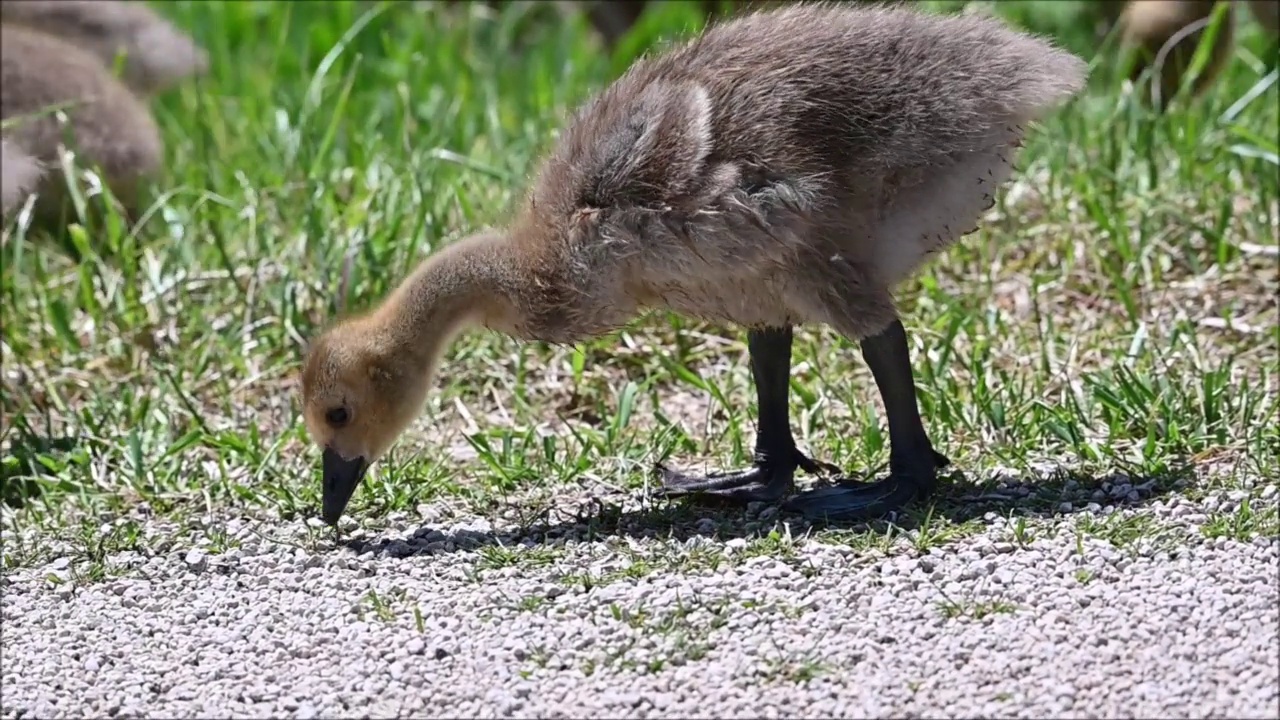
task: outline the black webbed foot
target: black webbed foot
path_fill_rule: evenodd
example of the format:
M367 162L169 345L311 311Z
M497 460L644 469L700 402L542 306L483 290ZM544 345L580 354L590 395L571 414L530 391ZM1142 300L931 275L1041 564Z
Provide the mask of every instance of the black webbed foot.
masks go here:
M791 492L794 486L794 468L759 464L747 469L736 471L710 474L705 476L691 475L663 466L658 467L663 485L663 494L669 498L688 496L710 496L738 502L775 502Z
M833 485L815 489L797 496L785 504L785 509L802 513L806 518L844 521L872 520L902 509L915 502L927 499L935 490L937 471L950 465L949 458L931 449L927 454L919 453L891 460L891 471L888 477L872 482L845 480Z
M699 495L713 496L739 502L775 502L794 491L794 475L797 468L813 474L840 474L839 468L810 458L795 449L790 454L774 459L769 456L760 456L753 467L743 470L714 473L703 476L687 474L661 465L657 467L663 482L663 492L668 497Z

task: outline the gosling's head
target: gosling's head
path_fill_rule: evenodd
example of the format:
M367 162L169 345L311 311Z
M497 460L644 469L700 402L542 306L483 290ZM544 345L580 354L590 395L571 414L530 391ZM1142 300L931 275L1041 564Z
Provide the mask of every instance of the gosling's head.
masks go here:
M382 456L421 410L431 379L431 371L398 347L395 340L369 320L355 319L335 326L312 341L307 352L301 379L304 420L310 436L322 449L322 520L335 526L370 466Z

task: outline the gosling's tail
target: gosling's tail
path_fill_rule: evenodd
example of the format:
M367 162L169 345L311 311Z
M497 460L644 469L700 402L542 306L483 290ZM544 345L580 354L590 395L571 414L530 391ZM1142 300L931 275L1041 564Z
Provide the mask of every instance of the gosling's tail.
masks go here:
M1017 114L1023 115L1029 120L1038 119L1080 92L1087 82L1089 68L1085 60L1071 52L1057 46L1046 38L1006 28L1005 42L995 49L1002 56L997 66L1008 71L1011 85L1015 87L1019 107L1010 107Z

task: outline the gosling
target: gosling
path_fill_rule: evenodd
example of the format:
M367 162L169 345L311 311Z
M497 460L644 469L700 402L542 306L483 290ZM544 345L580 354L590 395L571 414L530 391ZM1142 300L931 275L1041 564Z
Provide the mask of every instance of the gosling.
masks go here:
M94 55L108 68L115 68L117 60L122 60L122 80L136 94L146 96L158 94L188 79L206 73L208 66L208 53L186 34L142 2L119 0L4 0L0 5L0 20L6 24L24 27L58 37Z
M1082 90L1088 71L1083 60L1039 38L1015 31L994 17L926 14L903 7L797 4L726 21L664 55L640 61L578 112L543 165L510 226L455 242L426 259L378 308L330 327L309 343L301 374L304 423L322 451L322 520L335 526L364 476L420 411L446 346L462 331L480 326L526 340L568 344L614 332L646 309L666 309L711 322L745 326L758 407L754 464L748 469L697 476L659 465L665 495L776 502L794 493L794 473L836 469L802 454L792 437L788 409L793 325L822 323L858 342L884 402L891 446L889 476L871 484L849 480L794 496L783 506L814 518L859 519L877 517L929 496L948 459L934 449L918 410L907 337L890 292L930 256L973 230L1010 172L1025 126Z
M101 176L127 215L137 212L140 184L158 173L164 148L157 126L147 107L107 70L97 57L63 40L28 28L0 24L0 118L13 126L3 129L6 146L18 149L48 168L58 167L59 146L65 143L76 151L80 167L100 167ZM37 223L54 223L66 203L65 185L61 173L47 172L37 186ZM65 129L55 110L65 113L71 127Z
M1153 95L1152 104L1156 109L1164 110L1178 91L1216 4L1216 0L1160 0L1155 2L1129 2L1120 20L1123 45L1137 52L1137 60L1131 73L1131 80L1137 82L1149 68L1156 65L1158 95ZM1199 97L1213 84L1229 61L1234 44L1235 24L1234 7L1228 7L1226 16L1212 47L1208 63L1192 84L1191 97Z
M1136 51L1136 60L1130 78L1136 82L1153 66L1158 75L1158 95L1152 98L1152 105L1158 110L1165 110L1181 86L1217 4L1215 0L1136 0L1128 3L1120 20L1122 40L1125 47ZM1241 2L1228 3L1222 23L1211 47L1208 62L1192 83L1189 95L1193 99L1203 96L1218 80L1231 62L1236 40L1236 26L1241 5L1247 7L1250 14L1274 42L1280 38L1280 3L1276 0L1245 0Z

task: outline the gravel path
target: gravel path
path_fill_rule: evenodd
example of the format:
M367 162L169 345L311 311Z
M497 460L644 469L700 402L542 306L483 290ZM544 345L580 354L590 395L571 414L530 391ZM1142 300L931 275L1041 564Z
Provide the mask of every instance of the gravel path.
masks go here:
M355 550L326 547L314 526L243 520L210 523L240 545L220 553L180 543L149 555L130 551L107 558L105 578L54 583L93 567L64 558L6 575L3 599L3 717L319 717L344 716L779 717L783 716L1280 717L1280 647L1277 596L1280 543L1274 535L1207 539L1200 526L1232 508L1226 496L1195 501L1170 496L1143 506L1084 510L1032 522L1027 534L991 515L963 537L918 553L919 533L884 552L850 531L789 538L784 527L762 538L666 540L636 532L589 537L583 524L503 546L494 544L487 522L443 520L369 536ZM158 525L145 530L152 537L183 534ZM1143 528L1136 540L1121 531Z

